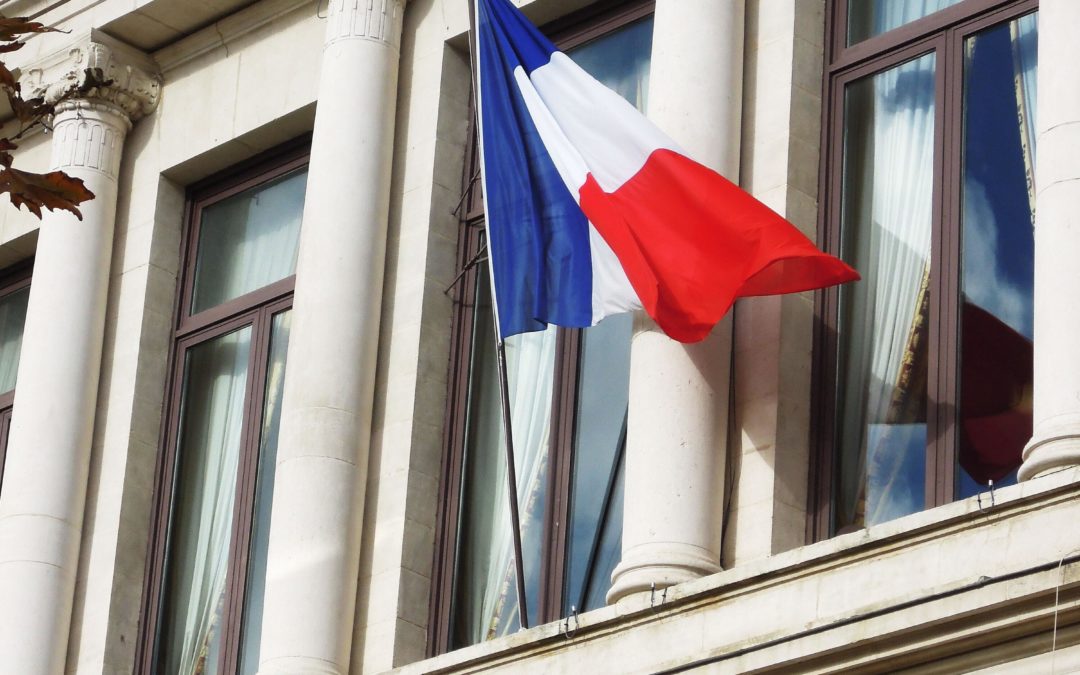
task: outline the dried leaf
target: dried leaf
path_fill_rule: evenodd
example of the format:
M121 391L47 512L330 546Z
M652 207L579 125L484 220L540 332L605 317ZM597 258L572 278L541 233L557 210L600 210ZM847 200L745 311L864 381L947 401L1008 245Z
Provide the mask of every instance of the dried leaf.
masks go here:
M26 206L29 211L40 218L42 207L52 210L68 210L82 221L82 216L77 206L95 196L86 188L82 180L58 171L42 174L26 172L8 167L0 170L0 193L7 192L13 205L17 207Z
M30 21L25 17L14 17L10 18L0 17L0 40L8 42L16 40L20 36L31 33L60 32L64 32L57 29L46 26L38 22Z
M16 51L22 48L25 44L25 42L16 41L14 42L9 42L4 44L0 44L0 53L8 53Z
M48 103L41 97L34 98L27 100L22 98L18 89L13 90L7 89L7 94L10 106L13 112L18 119L25 124L35 123L45 116L50 115L55 111L54 105Z
M13 157L10 151L17 149L18 146L8 138L4 137L0 137L0 165L9 169L13 161Z
M0 85L10 90L18 90L19 86L13 73L0 61Z
M102 68L85 68L84 75L82 83L66 94L70 96L90 94L94 89L110 87L114 81L105 77L104 72Z

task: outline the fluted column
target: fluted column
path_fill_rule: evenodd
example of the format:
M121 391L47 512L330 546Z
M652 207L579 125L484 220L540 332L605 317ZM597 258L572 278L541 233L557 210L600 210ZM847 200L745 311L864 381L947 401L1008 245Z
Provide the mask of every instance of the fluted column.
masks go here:
M15 675L64 673L81 536L100 366L117 195L117 181L124 139L133 121L156 103L158 86L149 59L96 33L29 72L24 89L54 99L85 82L86 68L99 69L97 82L112 81L107 87L84 88L86 97L61 101L53 120L52 167L82 179L96 197L81 206L82 222L68 212L45 212L40 229L22 346L0 510L0 673Z
M401 23L405 0L330 0L295 287L293 318L284 391L269 547L260 668L262 674L348 673L355 606L381 304Z
M1039 6L1037 136L1038 154L1036 172L1037 202L1035 231L1034 328L1034 435L1025 449L1019 475L1021 481L1067 466L1080 465L1080 351L1077 347L1077 337L1080 333L1080 267L1075 262L1080 253L1080 153L1080 90L1077 85L1074 66L1080 54L1074 28L1080 24L1080 4L1072 0L1043 0Z
M731 335L731 323L725 318L706 340L694 345L682 345L666 337L649 318L638 315L632 342L622 550L622 558L615 570L607 601L614 602L633 594L659 589L720 570L720 516L723 502ZM698 160L738 182L743 50L744 0L656 0L648 116Z

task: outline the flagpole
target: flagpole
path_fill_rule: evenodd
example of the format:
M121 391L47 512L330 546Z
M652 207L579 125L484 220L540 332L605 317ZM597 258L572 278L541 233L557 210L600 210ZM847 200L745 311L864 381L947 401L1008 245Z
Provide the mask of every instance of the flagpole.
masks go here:
M501 402L508 474L510 511L515 560L520 625L523 630L529 628L523 566L520 522L514 448L512 436L508 381L504 341L497 335L497 360L501 393Z
M505 345L501 332L494 278L493 258L490 243L490 230L488 227L488 263L497 354L497 369L500 382L500 396L507 470L508 492L511 520L519 614L519 622L522 629L528 629L529 625L523 563L515 455L514 450ZM480 109L481 101L479 85L478 60L479 40L477 32L476 5L477 0L469 0L470 38L470 57L474 99L474 112L477 123L477 133L481 167L483 167L482 124ZM489 224L485 198L485 226ZM485 183L482 170L481 184Z

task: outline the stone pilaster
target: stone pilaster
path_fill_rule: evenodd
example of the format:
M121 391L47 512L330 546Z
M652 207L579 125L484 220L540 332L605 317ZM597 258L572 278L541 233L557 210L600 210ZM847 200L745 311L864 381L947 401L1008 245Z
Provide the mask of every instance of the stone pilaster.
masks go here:
M695 345L682 345L667 338L646 316L638 316L632 341L622 551L622 558L614 572L608 602L720 571L720 539L726 448L731 323L725 318L707 339ZM656 4L649 98L649 116L694 157L738 182L744 9L742 0L658 0ZM698 78L701 72L710 72L710 78Z
M330 0L296 279L292 328L284 390L270 534L260 668L261 674L347 674L353 633L381 305L400 38L404 0Z
M67 212L45 212L40 229L25 328L0 507L0 668L0 673L64 673L81 537L102 346L120 164L124 139L133 121L155 107L159 88L150 59L96 32L83 37L67 49L26 70L23 90L59 103L53 120L52 167L82 179L96 197L81 206L82 222ZM64 97L81 87L79 98Z
M1035 233L1033 437L1025 449L1019 475L1021 481L1065 467L1080 465L1080 352L1077 348L1077 337L1080 333L1080 267L1074 262L1080 250L1080 217L1075 206L1080 202L1080 124L1080 89L1076 85L1073 67L1080 52L1073 28L1080 22L1080 4L1069 0L1043 0L1039 6L1037 136L1038 151L1036 173L1037 197Z

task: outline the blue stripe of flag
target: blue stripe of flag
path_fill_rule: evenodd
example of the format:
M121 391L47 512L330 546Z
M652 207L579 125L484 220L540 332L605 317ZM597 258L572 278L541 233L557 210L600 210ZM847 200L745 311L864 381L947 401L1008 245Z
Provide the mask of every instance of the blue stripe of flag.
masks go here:
M572 327L584 327L592 324L592 275L588 222L558 173L528 111L513 74L520 65L527 73L547 63L554 48L507 0L478 0L478 30L486 208L488 217L489 255L493 269L501 336L506 337L519 333L545 329L548 323Z

